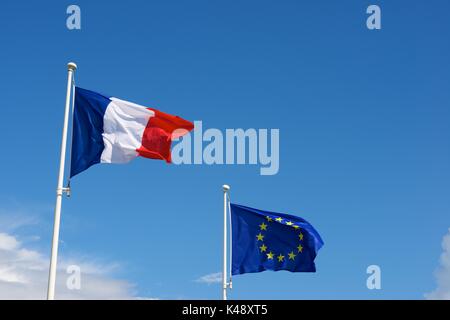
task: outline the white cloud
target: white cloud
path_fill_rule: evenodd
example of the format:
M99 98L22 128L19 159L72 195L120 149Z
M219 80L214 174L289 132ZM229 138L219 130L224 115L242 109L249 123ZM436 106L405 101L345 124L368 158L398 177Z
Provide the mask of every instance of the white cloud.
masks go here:
M49 252L42 252L35 249L41 238L37 233L43 230L50 230L53 220L50 224L44 217L49 217L48 213L53 211L53 205L43 205L35 204L31 207L26 205L19 201L12 201L6 208L0 208L0 300L7 299L46 299L49 263ZM118 279L115 275L124 268L118 262L105 263L100 259L78 254L74 256L61 255L60 251L57 267L56 299L143 299L156 300L156 297L144 297L137 295L136 286L129 281ZM66 272L68 266L75 265L79 267L81 272L81 290L69 290L66 283L71 275ZM65 243L60 239L60 244Z
M428 299L450 300L450 227L448 233L443 237L442 244L443 251L440 257L440 264L438 268L435 273L435 275L437 282L437 288L433 291L424 295Z
M18 245L18 241L13 237L5 233L0 233L0 250L10 251L16 249Z
M220 272L216 272L218 273L213 273L202 276L194 281L208 284L221 283L222 281L222 273Z
M37 251L27 248L13 235L6 233L0 233L0 299L45 299L47 287L49 258ZM129 282L113 278L110 273L117 269L117 264L109 264L103 265L72 259L67 262L62 257L58 263L56 293L56 299L136 299L134 286ZM70 275L66 273L66 267L71 264L79 265L81 272L81 286L80 290L71 290L67 288L66 281Z

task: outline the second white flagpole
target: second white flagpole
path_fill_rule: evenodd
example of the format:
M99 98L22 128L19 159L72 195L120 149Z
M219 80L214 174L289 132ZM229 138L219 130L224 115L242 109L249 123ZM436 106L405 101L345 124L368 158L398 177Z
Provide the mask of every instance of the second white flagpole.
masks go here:
M75 63L71 62L68 65L68 76L66 97L63 128L61 147L59 172L56 193L56 198L52 244L50 266L49 273L47 297L48 300L53 300L55 293L56 275L59 234L61 210L62 198L63 193L68 191L67 188L63 188L64 173L66 153L68 128L72 85L73 78L73 74L77 67Z
M231 188L227 185L223 185L224 201L224 212L223 221L224 225L223 236L223 277L222 275L223 283L223 300L227 300L227 290L228 286L227 277L227 209L228 205L227 194L230 189Z

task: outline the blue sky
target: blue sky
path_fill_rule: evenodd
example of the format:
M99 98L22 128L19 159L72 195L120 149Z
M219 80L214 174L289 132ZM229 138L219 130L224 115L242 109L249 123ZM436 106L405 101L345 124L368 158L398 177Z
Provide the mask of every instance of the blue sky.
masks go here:
M140 297L210 299L220 299L220 285L195 282L199 277L220 271L222 252L222 183L230 183L233 202L268 210L298 215L313 223L326 243L317 257L317 274L273 272L235 276L231 299L307 299L312 298L421 299L436 287L433 271L438 267L442 239L450 226L450 131L449 120L450 82L449 1L279 1L129 1L123 2L75 1L81 7L82 29L71 31L66 28L66 9L72 2L30 1L4 1L0 15L0 59L2 162L0 169L0 221L34 221L10 230L5 222L0 229L15 236L26 247L48 256L50 250L53 210L65 94L67 61L77 62L76 85L156 108L192 120L202 120L204 128L280 128L280 172L273 176L260 176L258 166L168 165L162 161L138 159L127 165L98 165L72 179L73 197L63 202L60 256L120 265L112 276L134 285L134 294ZM374 32L366 29L366 7L371 4L381 5L382 29ZM382 291L366 289L366 268L375 263L382 269Z

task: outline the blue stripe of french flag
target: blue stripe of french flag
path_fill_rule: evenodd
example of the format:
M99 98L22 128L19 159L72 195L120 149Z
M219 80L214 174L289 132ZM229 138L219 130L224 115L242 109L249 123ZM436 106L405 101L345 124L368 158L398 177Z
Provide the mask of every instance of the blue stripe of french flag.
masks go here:
M72 177L85 170L96 163L127 163L138 156L142 156L147 158L171 161L170 150L172 139L182 136L194 128L193 123L176 116L164 113L152 108L148 108L137 104L112 97L108 97L92 91L76 87L73 123L71 166L70 176Z

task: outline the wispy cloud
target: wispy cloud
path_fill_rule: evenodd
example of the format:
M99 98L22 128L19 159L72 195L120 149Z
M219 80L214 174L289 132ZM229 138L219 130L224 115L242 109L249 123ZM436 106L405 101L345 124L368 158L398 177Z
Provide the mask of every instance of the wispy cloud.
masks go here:
M209 285L212 284L217 283L221 283L222 281L222 273L220 272L216 272L218 273L213 273L202 276L195 280L197 282L201 283L205 283Z
M16 200L0 210L0 299L46 299L49 262L49 256L47 252L43 253L35 248L39 246L40 236L34 233L41 231L42 223L46 224L43 229L48 229L47 221L41 219L54 209L50 206L36 205L30 208ZM138 299L135 284L116 278L117 271L121 271L120 263L112 262L103 262L100 258L90 256L86 257L79 254L70 257L60 255L58 261L56 292L56 299ZM81 288L70 290L65 283L71 275L66 272L68 265L75 265L79 267L81 272Z
M442 247L443 251L440 257L440 264L438 268L435 272L435 276L437 281L437 288L429 293L425 294L425 297L428 299L450 300L450 227L448 232L443 238L442 243Z
M0 233L0 299L44 299L46 295L49 259L37 251L28 249L13 235L6 233ZM91 262L87 263L73 259L66 261L62 258L58 266L57 276L56 299L132 299L136 298L134 285L126 281L116 279L110 275L111 271L117 269L117 264L98 265ZM79 265L81 272L81 288L78 290L71 290L66 286L66 282L69 276L66 272L66 267L71 264Z
M25 210L21 208L17 208L5 210L0 208L0 225L2 228L2 230L13 231L25 226L37 225L39 223L39 219L37 215L32 215L28 214Z

